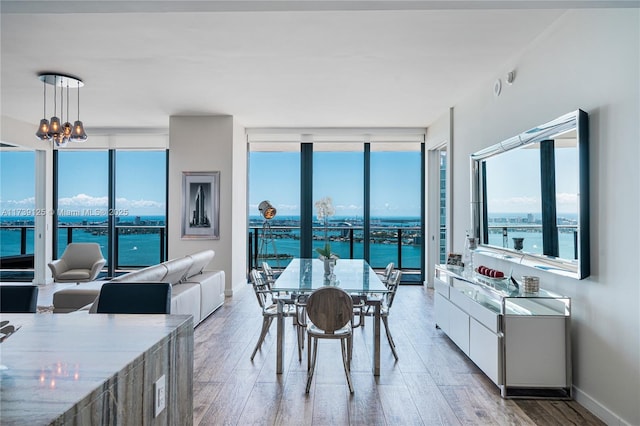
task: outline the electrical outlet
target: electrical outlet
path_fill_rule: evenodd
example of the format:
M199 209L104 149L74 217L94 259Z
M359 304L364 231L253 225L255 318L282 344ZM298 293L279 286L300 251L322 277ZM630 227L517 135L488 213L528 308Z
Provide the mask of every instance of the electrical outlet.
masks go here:
M166 405L166 384L165 375L162 375L154 384L154 417L157 417L164 409Z

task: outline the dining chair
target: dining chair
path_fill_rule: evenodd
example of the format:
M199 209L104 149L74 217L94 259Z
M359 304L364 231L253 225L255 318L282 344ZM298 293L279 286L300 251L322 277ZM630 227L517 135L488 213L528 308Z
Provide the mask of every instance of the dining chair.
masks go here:
M302 352L304 348L304 342L306 337L307 319L307 311L306 311L309 294L301 294L296 298L295 305L296 313L295 318L297 335L298 343L298 350L299 362L302 362Z
M394 262L389 262L382 273L381 274L377 274L380 279L385 286L387 286L387 284L391 276L391 275L395 268L395 266Z
M250 273L250 279L262 313L263 319L261 333L257 343L250 358L252 361L264 341L273 320L277 315L277 307L278 297L272 293L271 288L267 280L259 270L253 269ZM285 317L294 317L296 314L295 306L290 303L284 303L283 308Z
M170 283L124 282L106 283L102 286L98 297L96 314L170 314L171 304L171 287Z
M385 328L387 338L393 354L396 360L400 359L396 351L396 347L389 328L388 319L391 307L393 303L400 281L403 272L399 270L394 270L391 275L387 283L388 293L385 293L382 297L382 303L380 309L380 315ZM363 315L371 317L375 315L374 309L363 309ZM367 308L372 308L371 306L367 306Z
M38 287L35 285L0 285L0 313L36 313L37 307Z
M276 276L273 270L270 265L266 262L262 262L262 271L267 281L270 286L274 283L277 277Z
M350 372L352 331L351 324L353 313L353 302L351 296L339 287L327 286L318 289L311 293L307 301L306 308L309 321L307 325L308 347L308 375L305 393L309 393L317 360L317 348L319 339L340 339L343 364L350 392L354 393Z

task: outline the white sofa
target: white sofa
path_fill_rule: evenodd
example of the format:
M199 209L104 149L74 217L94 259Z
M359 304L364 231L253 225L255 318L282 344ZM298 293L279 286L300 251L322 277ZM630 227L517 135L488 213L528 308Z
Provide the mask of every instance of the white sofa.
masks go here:
M166 282L172 284L171 314L192 314L196 326L224 303L224 288L225 276L224 271L207 271L203 269L211 262L215 254L213 250L205 250L180 258L174 259L113 278L110 282ZM107 281L83 284L55 292L53 296L54 313L64 313L87 309L90 313L95 312L97 298L101 288Z

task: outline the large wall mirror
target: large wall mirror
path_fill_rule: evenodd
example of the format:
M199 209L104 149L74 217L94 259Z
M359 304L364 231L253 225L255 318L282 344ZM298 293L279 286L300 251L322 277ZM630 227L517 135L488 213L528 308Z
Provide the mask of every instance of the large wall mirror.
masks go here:
M590 274L589 249L588 117L584 111L578 110L531 129L471 155L472 195L472 215L474 235L479 238L479 250L483 252L540 269L579 279L586 278Z

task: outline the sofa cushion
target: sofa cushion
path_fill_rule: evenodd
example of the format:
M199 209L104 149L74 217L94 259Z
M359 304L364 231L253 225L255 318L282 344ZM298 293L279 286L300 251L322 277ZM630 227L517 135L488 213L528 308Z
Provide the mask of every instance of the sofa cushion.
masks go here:
M163 282L165 277L167 274L167 268L162 265L155 265L148 267L125 274L116 277L111 280L112 282L129 281Z
M224 303L225 295L224 297L225 277L224 271L206 271L186 279L188 280L182 285L189 283L197 283L200 288L200 321L204 320L209 315L216 309L220 307Z
M194 326L200 322L201 313L200 306L200 290L198 284L184 283L182 284L177 284L172 286L171 309L171 314L189 315L187 314L193 315L193 322Z
M184 257L170 260L161 264L166 268L166 274L163 280L165 282L167 282L173 285L182 282L186 275L189 269L192 264L192 259L187 256Z
M211 262L215 255L214 251L209 249L185 256L191 258L192 264L187 272L186 277L188 278L201 273L207 265Z

